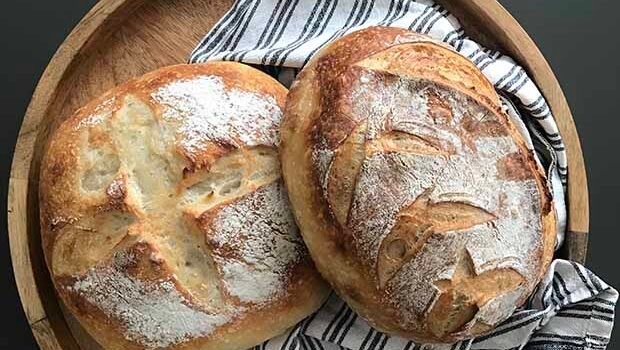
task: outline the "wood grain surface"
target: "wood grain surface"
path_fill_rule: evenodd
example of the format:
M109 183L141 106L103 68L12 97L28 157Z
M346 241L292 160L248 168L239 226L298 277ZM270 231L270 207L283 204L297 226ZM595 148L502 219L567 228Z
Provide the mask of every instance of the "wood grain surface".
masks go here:
M128 79L165 65L184 63L196 43L232 5L233 0L102 0L84 17L57 51L40 79L24 118L15 149L9 186L8 206L9 234L14 272L22 303L36 340L42 350L79 349L97 350L98 346L70 315L66 314L56 298L43 257L40 245L37 192L40 160L50 133L77 108L108 89ZM562 253L564 257L583 262L587 247L587 235L589 222L587 180L579 140L569 108L557 81L545 59L527 34L502 6L494 0L437 0L461 20L470 35L488 46L502 50L525 66L548 100L566 144L569 160L569 233Z

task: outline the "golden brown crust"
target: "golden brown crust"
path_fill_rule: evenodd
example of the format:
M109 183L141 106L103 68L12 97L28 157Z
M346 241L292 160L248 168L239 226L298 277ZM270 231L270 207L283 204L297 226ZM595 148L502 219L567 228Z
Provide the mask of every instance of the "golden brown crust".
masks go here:
M501 110L498 95L483 74L468 60L441 44L401 29L372 27L350 34L322 49L302 71L290 90L282 125L281 158L284 178L297 222L317 267L344 300L359 314L380 330L424 342L449 342L480 334L507 317L511 310L523 302L543 275L552 257L555 235L555 217L543 171L527 148L523 138ZM525 229L526 220L512 219L521 215L533 223ZM493 235L501 235L506 242L494 241Z
M276 148L279 141L279 117L288 91L268 75L241 64L220 62L197 65L180 65L163 68L127 82L109 91L79 110L61 125L51 138L42 162L40 181L40 210L42 239L46 261L59 295L89 333L106 349L139 349L163 347L173 349L246 349L282 332L319 307L328 291L307 254L288 209L285 190L281 184ZM245 277L272 284L270 288L261 288ZM251 260L260 266L251 271ZM247 216L253 220L251 224L243 221Z

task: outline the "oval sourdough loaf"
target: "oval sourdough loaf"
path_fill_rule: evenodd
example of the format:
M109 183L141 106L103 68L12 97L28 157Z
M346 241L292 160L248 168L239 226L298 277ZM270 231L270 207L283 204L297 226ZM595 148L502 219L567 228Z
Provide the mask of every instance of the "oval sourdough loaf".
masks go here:
M324 48L299 75L289 94L282 126L281 156L284 178L300 230L319 270L351 307L379 330L425 342L450 342L484 333L506 318L525 301L544 273L553 254L555 217L543 172L516 129L501 110L498 96L492 86L472 63L441 43L402 29L373 27L350 34Z
M277 151L280 121L287 91L276 81L255 69L236 63L210 63L203 65L178 65L157 70L113 89L78 111L61 125L52 137L42 162L40 181L41 229L46 260L59 295L89 333L106 349L246 349L282 332L318 308L329 291L315 269L295 225L281 177Z

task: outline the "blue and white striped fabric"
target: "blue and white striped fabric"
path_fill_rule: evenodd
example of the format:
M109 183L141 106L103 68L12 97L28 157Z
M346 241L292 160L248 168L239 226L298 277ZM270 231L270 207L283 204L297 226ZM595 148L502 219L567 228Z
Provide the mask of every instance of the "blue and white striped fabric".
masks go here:
M509 57L481 46L468 37L456 18L439 5L430 0L320 0L314 1L292 0L237 0L232 7L202 40L191 54L190 64L214 60L232 60L252 64L275 76L285 85L289 86L296 74L321 47L339 37L356 30L373 25L391 26L405 28L429 35L450 45L475 63L501 94L506 111L526 138L530 147L535 149L539 160L546 169L558 216L558 242L562 243L565 230L566 214L564 194L567 177L567 160L563 141L548 104L525 70ZM558 259L553 262L545 278L527 304L489 334L475 339L448 345L417 344L398 337L390 337L373 329L334 294L329 299L321 309L283 335L256 347L256 349L283 350L330 350L334 349L393 350L431 349L436 350L495 349L499 350L518 349L539 350L605 349L610 337L618 293L581 265Z

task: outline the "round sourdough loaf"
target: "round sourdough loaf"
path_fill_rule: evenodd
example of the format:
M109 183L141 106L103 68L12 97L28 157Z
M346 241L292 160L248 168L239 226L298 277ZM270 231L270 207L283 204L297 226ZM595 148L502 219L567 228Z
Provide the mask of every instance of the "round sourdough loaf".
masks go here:
M492 85L471 62L446 46L427 37L397 28L372 27L345 36L320 51L302 71L290 91L282 127L281 157L285 182L302 235L319 270L351 307L379 330L424 342L451 342L483 333L507 318L530 294L543 275L552 257L555 237L555 216L543 171L518 132L501 109L499 98Z
M106 349L246 349L282 332L318 308L329 290L316 271L296 227L281 178L277 150L281 117L287 90L270 77L250 67L235 63L210 63L202 65L179 65L161 69L116 87L78 111L61 125L53 135L42 162L40 178L40 202L41 230L46 260L59 296L91 335Z

